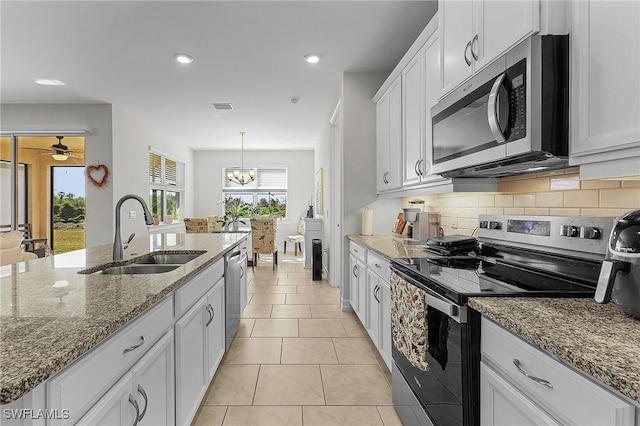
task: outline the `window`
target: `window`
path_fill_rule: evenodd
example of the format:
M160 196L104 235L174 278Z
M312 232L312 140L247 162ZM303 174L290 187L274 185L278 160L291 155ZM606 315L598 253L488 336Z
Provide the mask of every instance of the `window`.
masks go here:
M184 200L185 184L185 164L156 151L150 148L149 157L150 206L151 213L163 221L166 214L170 215L174 218L179 217L178 212Z
M256 179L244 186L227 180L227 174L240 169L236 167L222 168L223 186L223 194L225 201L225 215L231 215L231 209L242 212L242 217L249 217L254 214L271 216L283 219L287 216L287 169L283 167L273 167L253 168ZM246 174L249 169L243 170Z

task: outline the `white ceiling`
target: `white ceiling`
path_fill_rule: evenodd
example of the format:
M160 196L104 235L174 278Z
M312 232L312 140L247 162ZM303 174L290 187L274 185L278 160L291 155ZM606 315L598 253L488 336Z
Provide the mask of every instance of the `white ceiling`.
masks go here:
M338 99L342 71L391 71L433 15L438 1L130 1L4 1L0 2L0 49L1 53L0 96L2 103L110 103L116 109L132 115L194 149L240 149L240 131L245 131L245 149L313 149ZM188 53L196 60L190 65L179 65L172 56L178 52ZM308 52L318 52L324 57L320 63L311 66L302 60ZM37 77L64 81L67 86L44 86L33 83ZM231 111L216 111L210 104L214 102L231 102L235 109ZM299 97L299 103L291 104L291 97Z

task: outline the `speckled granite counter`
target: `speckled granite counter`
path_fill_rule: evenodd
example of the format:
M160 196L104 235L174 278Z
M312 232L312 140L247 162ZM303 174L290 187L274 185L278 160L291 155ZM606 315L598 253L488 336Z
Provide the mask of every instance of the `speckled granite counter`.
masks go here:
M148 275L95 275L77 274L80 270L111 262L113 249L110 244L7 266L0 267L0 405L14 401L68 365L193 277L197 273L218 259L249 235L244 233L198 234L164 233L134 239L125 252L125 260L158 250L206 250L204 254L170 272Z
M614 304L601 305L590 299L491 298L471 298L468 305L496 322L508 330L616 390L640 404L640 321L624 316Z
M377 234L370 236L365 236L357 234L348 235L349 239L377 253L390 259L397 258L419 257L423 258L428 257L432 257L435 255L425 252L425 245L409 245L403 243L403 237L397 237L390 233L388 234Z

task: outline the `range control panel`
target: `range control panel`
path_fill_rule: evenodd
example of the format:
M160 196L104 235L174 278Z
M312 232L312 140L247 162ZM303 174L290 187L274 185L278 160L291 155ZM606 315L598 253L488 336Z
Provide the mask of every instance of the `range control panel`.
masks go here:
M600 218L575 217L537 216L479 215L478 236L480 240L496 240L523 245L536 245L553 248L605 255L607 241L617 218L608 217Z

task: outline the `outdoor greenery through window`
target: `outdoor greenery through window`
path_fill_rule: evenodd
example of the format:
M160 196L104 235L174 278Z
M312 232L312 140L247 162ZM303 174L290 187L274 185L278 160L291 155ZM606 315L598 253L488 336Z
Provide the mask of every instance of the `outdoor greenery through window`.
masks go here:
M275 217L285 219L287 214L287 169L283 167L254 168L256 179L248 184L243 186L227 180L227 173L231 173L239 168L228 167L223 169L223 194L225 202L225 220L236 220L240 218L249 218L254 215ZM244 169L245 175L249 169Z
M155 218L166 223L175 220L181 220L181 207L184 202L185 182L185 164L179 161L172 159L157 151L150 149L149 156L149 166L150 200L149 207Z

